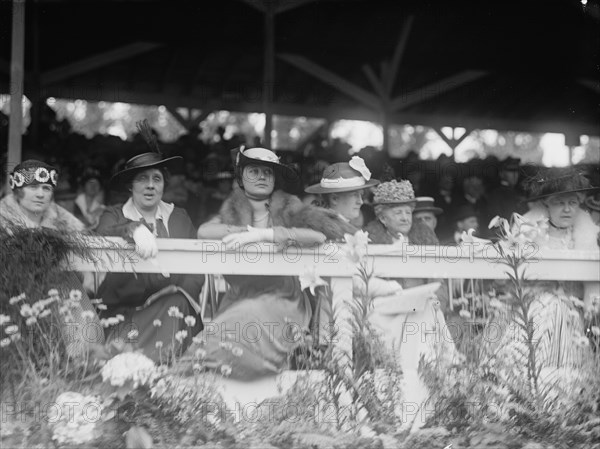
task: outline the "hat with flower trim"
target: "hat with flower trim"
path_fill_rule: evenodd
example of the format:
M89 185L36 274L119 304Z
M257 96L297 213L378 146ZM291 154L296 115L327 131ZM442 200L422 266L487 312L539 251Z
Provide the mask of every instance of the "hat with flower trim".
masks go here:
M348 192L365 189L379 184L380 180L371 179L371 173L362 158L358 156L353 156L349 162L336 163L331 165L324 170L320 183L305 188L305 193L323 194Z
M56 168L41 161L35 160L26 160L16 166L14 170L9 176L9 184L12 190L30 185L47 184L55 188L57 187L58 179L58 172Z
M412 185L410 181L404 180L399 181L393 180L381 184L375 189L373 201L373 205L392 205L413 204L417 203Z

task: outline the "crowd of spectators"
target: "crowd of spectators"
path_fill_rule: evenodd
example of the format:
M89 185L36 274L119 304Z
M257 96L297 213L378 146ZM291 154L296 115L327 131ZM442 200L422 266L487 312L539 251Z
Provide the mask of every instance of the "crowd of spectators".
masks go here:
M405 179L412 183L416 196L433 198L435 207L442 210L436 214L436 232L441 242L452 243L463 229L478 228L481 235L486 237L489 220L497 215L508 218L511 211L526 212L523 183L537 171L537 166L520 164L520 160L509 157L502 161L493 156L457 164L450 156L442 155L436 160L420 160L416 151L411 151L405 158L393 159L377 148L365 147L358 152L373 172L373 176L380 180ZM73 131L66 120L59 121L49 111L39 130L38 144L34 144L28 133L24 137L23 159L36 158L47 161L60 169L61 174L55 197L57 201L93 228L102 207L124 202L123 192L112 191L108 181L130 157L145 150L146 142L137 134L129 142L112 135L98 135L88 138ZM169 143L161 142L161 149L166 156L182 156L185 162L180 172L173 173L163 199L187 210L195 226L199 226L217 213L223 200L230 194L233 180L233 163L230 152L242 145L249 147L262 145L257 137L250 139L238 133L229 139L225 139L225 129L220 126L215 136L201 136L201 130L181 136L177 141ZM305 143L301 151L279 151L278 155L283 163L291 165L301 178L295 194L306 198L303 188L320 180L324 169L331 164L348 160L350 145L338 139L328 140L319 135ZM374 217L371 205L372 193L366 191L359 226ZM582 167L594 183L598 184L598 167ZM6 116L1 116L0 137L8 133ZM5 173L3 173L1 197L5 192ZM309 196L308 201L319 200ZM5 166L6 153L2 161Z

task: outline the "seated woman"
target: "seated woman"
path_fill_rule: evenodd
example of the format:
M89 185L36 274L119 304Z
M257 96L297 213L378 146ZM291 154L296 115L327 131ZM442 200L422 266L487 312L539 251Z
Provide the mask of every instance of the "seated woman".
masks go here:
M326 207L337 213L343 220L349 223L360 219L361 211L361 206L364 204L363 197L365 190L378 185L379 181L375 179L371 179L371 173L365 164L363 159L355 155L349 162L337 163L330 165L323 171L323 175L320 182L305 188L305 192L309 194L316 194L321 195L322 201ZM354 233L359 229L353 226Z
M15 228L46 228L71 233L84 231L84 225L69 212L53 201L53 194L58 182L58 174L55 168L43 162L35 160L27 160L17 165L10 175L10 186L13 192L0 201L0 226L11 234ZM49 285L23 285L24 292L10 292L11 296L25 292L28 299L36 301L46 297L49 289L57 288L60 298L68 298L71 290L79 290L82 294L81 300L73 303L71 309L71 317L63 319L61 331L69 355L82 355L89 344L104 342L104 336L96 312L79 280L73 272L63 272L55 279L48 278ZM18 269L26 271L29 267L18 267Z
M200 352L203 364L210 369L218 369L234 378L248 380L279 372L287 366L288 357L302 342L302 335L307 333L312 311L308 297L302 290L297 276L225 276L231 287L223 299L211 327L213 331L204 333L204 342L189 347L182 367L191 369ZM327 239L342 239L345 232L351 232L352 228L334 214L325 209L303 204L300 199L283 191L294 185L298 176L289 168L283 165L272 151L262 148L240 149L236 157L234 189L221 208L218 216L198 228L198 239L222 239L227 249L253 242L273 242L279 245L313 245L322 243Z
M143 350L144 354L156 361L168 361L170 357L182 354L196 334L203 329L199 306L197 302L204 280L204 275L141 273L108 273L99 290L99 294L107 308L102 314L104 318L123 314L124 321L107 329L107 341L126 341L134 343ZM97 232L106 236L117 236L136 243L136 252L143 258L155 257L157 253L156 238L195 238L195 230L189 217L184 210L162 201L163 192L169 177L168 168L181 161L181 157L163 158L159 151L140 154L128 160L124 169L114 175L111 183L131 193L129 198L124 204L107 208L100 219Z
M594 223L589 213L581 208L586 193L598 189L591 187L589 180L572 168L554 168L541 171L529 185L529 211L521 218L533 225L538 232L532 240L539 250L550 249L575 250L598 250L597 236L600 229ZM528 285L535 297L531 307L535 311L533 315L535 328L541 330L552 324L552 331L543 334L540 348L544 354L540 361L543 366L556 368L579 363L581 355L575 342L584 332L581 319L576 317L582 311L575 304L572 298L583 299L587 305L591 303L593 296L599 296L599 282L546 281L530 281ZM515 343L513 335L509 343Z
M398 181L394 180L382 183L375 188L374 201L376 218L365 227L373 244L391 244L401 241L415 245L438 245L439 241L430 227L421 222L413 222L412 214L416 204L416 199L411 183L405 180ZM443 303L447 302L446 288L443 282L434 296L422 298L422 309L413 312L399 314L392 319L387 316L379 314L376 309L371 319L386 335L388 342L392 342L399 347L402 356L404 369L416 369L420 354L433 348L421 347L426 340L427 329L438 333L435 342L443 343L447 347L446 351L447 355L452 354L453 348L445 330L445 320L439 300L441 297ZM399 331L401 336L404 321L417 325L420 331L424 331L424 338L418 333L414 335L415 340L408 344L397 341ZM402 278L396 280L405 288L415 287L434 281L425 279ZM403 300L401 295L398 300Z

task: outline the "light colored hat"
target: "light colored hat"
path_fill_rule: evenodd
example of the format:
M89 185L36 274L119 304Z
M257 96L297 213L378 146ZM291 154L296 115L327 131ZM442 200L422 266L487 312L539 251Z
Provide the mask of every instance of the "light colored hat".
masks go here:
M243 170L246 166L255 164L268 166L273 168L275 175L276 183L284 189L293 189L298 185L300 178L298 174L290 167L280 162L279 158L273 151L263 148L258 147L245 149L242 145L237 151L235 158L235 176L241 188L243 186L242 181Z
M323 194L348 192L365 189L379 184L379 180L371 179L371 172L367 167L363 159L358 156L354 156L349 162L336 163L331 165L324 170L320 183L305 188L305 193Z
M414 204L416 201L412 184L406 180L397 181L392 179L392 181L381 183L375 190L373 202L374 205L389 205Z
M431 197L416 197L416 205L414 211L413 209L413 214L419 212L424 212L426 211L434 213L435 215L439 215L444 211L440 208L435 206L434 199Z

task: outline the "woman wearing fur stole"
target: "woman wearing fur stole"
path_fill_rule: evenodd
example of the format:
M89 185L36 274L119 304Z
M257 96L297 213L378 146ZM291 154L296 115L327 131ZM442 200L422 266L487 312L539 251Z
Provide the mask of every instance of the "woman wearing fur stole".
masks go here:
M597 238L599 230L588 213L580 207L585 199L585 193L596 189L590 186L589 180L572 168L552 168L540 173L530 184L529 211L521 218L536 230L531 240L543 254L543 249L580 250L598 250ZM580 362L582 356L576 345L584 331L582 321L582 297L588 306L594 296L599 295L599 282L590 282L550 281L544 282L537 281L527 283L535 298L532 303L531 310L536 331L539 335L542 354L541 364L548 368L557 368L576 365Z
M297 277L283 276L226 276L231 288L224 297L212 325L219 332L206 332L202 343L191 345L182 361L190 369L198 356L207 368L217 369L233 378L248 380L262 376L277 373L286 367L288 356L301 342L303 334L307 333L313 311L308 297L302 291ZM197 234L199 239L222 239L227 250L254 242L272 242L282 246L290 244L305 246L320 244L327 239L342 239L345 232L352 232L353 228L334 213L325 209L303 204L298 197L286 193L283 189L292 185L299 178L290 168L283 165L272 151L262 148L240 149L236 157L234 190L221 207L219 215L200 227Z
M0 227L11 236L16 230L24 228L31 229L46 228L70 234L84 231L85 227L78 219L65 209L55 203L53 199L55 189L58 183L58 173L57 169L43 162L35 160L27 160L17 165L9 177L12 192L0 201ZM25 301L40 300L47 295L49 289L57 289L60 299L69 298L71 290L80 290L81 296L73 293L74 301L69 301L70 307L61 314L61 333L69 356L83 355L89 343L104 343L104 334L96 313L80 281L73 272L65 272L55 273L57 267L49 266L44 275L48 285L41 285L37 282L27 285L18 285L24 291L12 291L6 292L12 297L24 292L26 296ZM23 273L17 275L20 284L31 282L31 267L21 266L19 267L2 267L7 270L21 269ZM40 267L49 262L45 260L39 261ZM30 316L25 312L21 309L21 316ZM3 285L3 290L11 288L7 285ZM23 303L17 303L16 307L22 307Z

